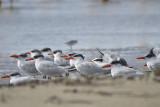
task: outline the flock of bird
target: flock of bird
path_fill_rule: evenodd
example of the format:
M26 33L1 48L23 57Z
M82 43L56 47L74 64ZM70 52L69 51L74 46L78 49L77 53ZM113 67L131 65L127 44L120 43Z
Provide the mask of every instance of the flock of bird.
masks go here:
M23 76L18 72L10 73L12 74L2 76L1 78L10 78L10 84L18 84L27 81L41 80L35 76L42 75L43 75L43 80L47 80L51 78L52 77L68 77L72 71L79 72L81 75L86 76L112 76L113 78L120 77L126 77L143 76L145 72L139 71L128 65L125 59L120 57L118 53L109 52L103 53L99 50L101 54L101 58L94 58L96 59L86 61L84 56L81 54L72 52L72 53L67 54L63 54L62 50L57 50L53 51L49 48L44 48L40 50L36 49L29 51L31 52L26 52L19 55L13 55L9 56L18 60L17 64L19 69L23 72L27 73L30 76ZM156 73L154 74L160 75L160 48L152 48L147 56L140 57L136 59L146 59L147 63L148 64L144 64L152 71Z

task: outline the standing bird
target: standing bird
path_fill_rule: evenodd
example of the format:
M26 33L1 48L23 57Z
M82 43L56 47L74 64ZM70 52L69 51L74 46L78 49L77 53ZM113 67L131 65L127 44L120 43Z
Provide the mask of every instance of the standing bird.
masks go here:
M44 56L45 60L52 61L54 61L54 57L55 56L51 55L48 54L52 52L51 48L44 48L41 50L41 54Z
M101 50L97 48L98 51L101 55L102 60L103 58L103 62L108 63L110 63L115 60L124 60L125 62L125 59L120 57L118 53L113 52L109 51L105 53L105 54L100 51Z
M72 57L69 57L65 58L69 60L70 59L75 59L75 66L78 71L83 75L90 76L96 76L103 75L107 72L109 72L104 69L100 67L96 64L92 62L88 62L84 61L84 56L81 54L77 54Z
M18 72L13 72L15 73L10 73L12 74L2 76L1 78L10 78L10 84L14 85L21 84L26 82L33 81L37 80L37 79L30 76L21 77L20 73Z
M54 55L54 59L55 63L59 64L61 66L68 66L69 65L69 61L64 59L64 58L61 57L63 54L62 50L56 50L48 54L50 55Z
M40 74L35 67L35 62L33 61L25 61L28 57L28 55L26 54L21 54L19 55L12 55L9 57L17 58L18 60L17 64L19 69L24 72L31 76L33 76L40 75Z
M93 62L98 65L101 66L105 65L107 63L104 63L102 58L95 58L92 60L88 60L88 62Z
M74 59L70 59L69 62L70 68L75 68L75 60ZM78 53L70 53L67 55L63 55L60 57L65 58L72 56L71 57L75 55L76 54Z
M78 41L76 40L71 40L65 43L65 44L69 46L71 51L72 51L72 46L76 44Z
M36 55L40 55L41 53L41 51L37 49L33 49L35 50L31 50L30 52L25 52L25 54L30 54L32 58L33 57Z
M142 57L138 57L137 59L146 59L147 63L148 64L144 66L146 66L152 71L154 71L155 76L160 76L160 60L158 54L156 55L158 56L156 56L154 48L153 48L149 51L151 52L147 55Z
M102 58L95 58L92 60L88 60L88 62L92 62L99 66L100 67L101 67L107 64L105 61L104 63ZM106 75L111 74L111 68L104 68L105 71L108 71L103 74L108 74Z
M118 77L129 77L140 76L145 75L143 73L132 68L129 68L127 63L126 65L126 61L122 60L116 60L114 61L113 61L109 64L103 66L102 68L112 67L111 68L111 74L113 78Z
M60 66L54 62L52 61L46 60L43 55L38 55L27 59L26 61L33 60L35 59L35 64L36 68L41 74L49 76L64 76L68 75L68 71L64 69Z

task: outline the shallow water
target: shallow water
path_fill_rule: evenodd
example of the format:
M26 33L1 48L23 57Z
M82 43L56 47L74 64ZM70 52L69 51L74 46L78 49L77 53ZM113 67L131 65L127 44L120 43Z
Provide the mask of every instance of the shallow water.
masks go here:
M115 51L120 53L121 56L126 58L129 63L134 66L138 66L140 64L134 59L139 55L146 54L149 48L127 48L125 47L150 46L159 46L160 34L160 0L110 0L105 3L100 2L100 0L14 0L13 8L9 8L9 0L7 1L3 1L2 7L0 9L0 72L13 72L18 70L16 65L16 61L8 57L9 55L14 54L25 52L32 49L36 48L40 49L44 47L51 47L53 50L56 49L68 50L70 48L64 44L66 41L73 40L78 40L78 44L77 44L72 48L77 49L77 52L84 53L88 60L89 59L100 56L94 51L84 51L79 49L93 49L97 48L106 49L116 49ZM143 63L145 62L139 61Z
M0 35L1 39L0 42L0 46L1 52L7 52L16 53L21 52L35 48L51 47L54 49L68 49L70 48L63 43L74 38L80 42L73 48L78 49L85 49L98 47L101 48L120 48L136 46L147 45L159 45L160 35L159 37L160 31L159 32L160 24L160 0L110 0L105 3L100 2L100 0L36 0L15 0L13 5L13 9L9 9L9 0L3 3L0 9Z

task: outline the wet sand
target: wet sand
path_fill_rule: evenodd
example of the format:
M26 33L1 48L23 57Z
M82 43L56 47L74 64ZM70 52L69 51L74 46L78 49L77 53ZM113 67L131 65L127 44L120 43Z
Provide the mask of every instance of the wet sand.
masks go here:
M139 106L144 107L159 107L160 103L159 101L160 99L160 85L159 81L154 81L150 78L147 82L144 78L136 78L132 79L120 78L116 79L108 78L99 79L95 78L91 79L87 79L83 77L81 77L81 78L77 80L63 79L53 79L47 82L43 82L29 83L25 85L17 86L1 86L0 91L0 106L3 107L16 107L20 106L27 107L32 106L45 107L43 106L50 107L61 107L65 106L66 107L74 106L81 107L79 106L96 107L98 106L103 107L109 106L114 107L118 107L116 106L122 107L126 106L135 107Z

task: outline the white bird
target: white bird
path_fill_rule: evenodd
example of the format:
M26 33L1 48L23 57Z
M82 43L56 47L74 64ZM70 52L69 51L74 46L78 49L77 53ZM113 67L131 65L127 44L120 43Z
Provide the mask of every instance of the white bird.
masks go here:
M70 59L69 62L70 67L73 68L75 67L75 60L74 59ZM67 55L63 55L60 57L65 58L66 58L70 56L72 57L73 56L78 53L70 53Z
M105 54L103 53L98 49L97 49L99 53L100 53L104 63L110 63L115 60L117 60L124 59L120 57L119 54L111 51L107 51Z
M19 84L31 81L33 81L37 80L37 79L30 76L21 77L20 73L18 72L14 72L16 73L10 73L12 74L2 76L1 78L10 78L10 84L16 85Z
M108 63L103 62L103 59L101 58L95 58L92 60L88 60L88 62L93 62L101 67L106 64Z
M56 50L48 54L50 55L54 55L54 59L55 63L59 64L61 66L68 66L69 65L69 61L64 59L64 58L61 57L63 54L62 50Z
M40 75L40 74L35 67L35 62L33 61L27 61L25 60L29 57L28 56L27 54L22 54L18 55L12 55L9 57L17 58L18 60L17 64L19 69L24 72L31 76L33 76Z
M52 52L51 48L44 48L41 50L41 54L44 56L45 60L52 61L54 61L54 57L55 56L51 55L48 54Z
M36 55L40 55L41 53L41 51L37 49L33 49L35 50L31 50L30 52L25 52L25 54L30 54L32 58L33 57Z
M143 66L146 66L152 71L154 71L154 73L156 76L160 76L160 58L159 60L158 55L157 57L155 53L154 50L155 52L154 48L152 49L151 49L149 54L145 56L136 58L139 59L146 59L147 63L147 65L146 64Z
M160 58L160 48L158 47L154 47L156 48L153 48L149 51L151 52L152 50L153 54L155 54L155 55L159 60Z
M114 60L116 61L112 61L111 64L104 65L102 68L111 67L111 74L113 78L118 77L129 77L140 76L145 75L143 73L132 68L128 68L130 67L126 66L126 62L123 61L125 60Z
M96 64L97 66L101 67L109 63L104 62L102 58L95 58L92 60L88 60L88 62L92 62ZM111 68L102 68L106 71L108 71L103 74L108 74L106 75L111 74Z
M111 63L111 62L116 60L120 60L121 56L120 58L119 54L114 52L109 51L105 53L103 57L103 62Z
M89 76L96 76L103 75L107 72L109 71L104 71L106 70L100 67L96 64L92 62L88 62L84 61L84 56L81 54L77 54L72 57L68 57L65 59L75 59L75 66L76 68L81 74Z
M68 75L68 71L64 69L60 66L54 62L53 61L45 60L44 56L42 55L38 55L27 59L27 61L32 60L36 59L35 60L35 66L36 68L41 74L49 76L64 76Z

